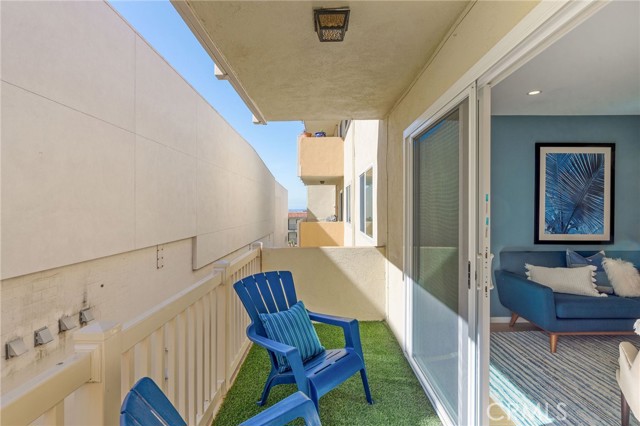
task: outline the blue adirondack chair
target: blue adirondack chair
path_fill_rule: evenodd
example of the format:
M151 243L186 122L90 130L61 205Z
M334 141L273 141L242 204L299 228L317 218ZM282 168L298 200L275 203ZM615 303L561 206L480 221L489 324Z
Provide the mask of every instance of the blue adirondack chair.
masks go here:
M121 409L120 426L186 426L186 423L172 404L152 379L145 377L137 382L125 397ZM297 392L268 408L262 412L241 424L241 426L282 426L298 418L303 418L307 426L321 426L318 414L313 403L307 396L300 392Z
M271 388L276 385L293 383L312 400L318 409L318 399L338 386L359 371L369 405L373 403L370 392L361 344L358 320L308 312L310 320L342 327L345 339L345 348L327 350L303 363L298 349L268 338L259 314L264 313L273 313L287 310L297 302L293 278L290 271L274 271L249 276L235 283L233 287L240 298L252 321L247 330L248 339L268 350L271 365L271 369L258 404L265 405ZM286 358L291 367L281 372L276 353Z

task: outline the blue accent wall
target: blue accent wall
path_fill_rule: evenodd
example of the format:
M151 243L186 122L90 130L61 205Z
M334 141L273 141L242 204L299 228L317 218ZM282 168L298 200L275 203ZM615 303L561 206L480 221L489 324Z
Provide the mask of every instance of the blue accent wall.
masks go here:
M492 121L492 173L492 230L491 239L492 251L495 255L494 269L499 269L499 253L504 249L552 250L563 250L567 248L586 251L591 250L640 250L640 116L493 116ZM616 144L615 158L614 245L534 245L535 142L612 142ZM496 289L491 295L491 316L510 316L509 311L500 304Z

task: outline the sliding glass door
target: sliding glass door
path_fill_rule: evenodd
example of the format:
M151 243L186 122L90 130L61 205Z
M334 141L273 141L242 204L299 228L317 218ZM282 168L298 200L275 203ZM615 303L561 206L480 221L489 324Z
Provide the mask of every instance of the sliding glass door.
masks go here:
M476 382L475 356L472 336L475 332L475 296L471 290L475 285L471 276L473 255L469 248L475 213L474 195L469 190L475 176L469 178L476 168L470 167L470 154L475 156L475 138L470 142L470 125L476 125L470 119L468 98L463 100L424 128L417 131L409 138L408 148L410 157L409 202L408 248L409 320L408 347L412 364L445 423L457 425L474 423L473 398Z

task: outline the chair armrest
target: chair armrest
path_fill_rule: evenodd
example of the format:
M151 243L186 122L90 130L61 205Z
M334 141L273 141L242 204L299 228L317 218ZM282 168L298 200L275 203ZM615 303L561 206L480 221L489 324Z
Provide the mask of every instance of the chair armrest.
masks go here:
M360 356L363 361L364 361L360 337L359 324L356 319L340 317L331 315L316 313L308 311L309 316L311 320L335 326L340 326L343 330L346 346L354 349Z
M544 328L552 324L556 319L556 315L555 302L553 292L550 288L530 280L523 276L513 273L505 271L496 271L495 275L499 298L501 303L510 310Z
M247 335L250 340L268 350L287 358L299 390L309 395L308 381L306 378L305 372L301 356L299 351L296 347L287 345L258 335L252 322L247 328Z
M621 342L619 347L620 353L620 361L621 367L625 367L630 370L633 368L637 368L640 372L640 358L638 355L638 350L629 342Z

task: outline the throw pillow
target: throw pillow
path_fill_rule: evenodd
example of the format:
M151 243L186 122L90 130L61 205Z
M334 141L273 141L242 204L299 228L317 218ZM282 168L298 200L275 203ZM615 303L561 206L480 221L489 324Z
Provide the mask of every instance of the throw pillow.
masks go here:
M596 290L595 281L595 273L596 267L592 265L578 268L551 268L525 264L528 279L549 287L555 292L598 297L606 297L606 294L601 294Z
M605 258L603 261L603 265L616 295L624 297L640 297L640 272L636 269L632 263L619 259Z
M264 314L259 315L264 326L267 335L270 339L287 345L296 347L299 351L303 362L323 352L325 349L321 344L309 317L306 309L302 301L298 302L285 311L281 311L276 313ZM289 364L286 357L276 354L280 373L289 368Z
M572 250L566 249L566 261L567 267L573 268L576 267L580 267L592 265L597 267L597 271L604 271L602 263L605 257L605 252L601 251L589 257L585 257Z
M582 267L590 265L596 266L597 268L595 275L597 286L606 286L610 287L610 283L601 263L605 257L605 252L601 251L589 257L585 257L572 250L566 249L566 264L568 268ZM609 291L599 291L607 293Z

